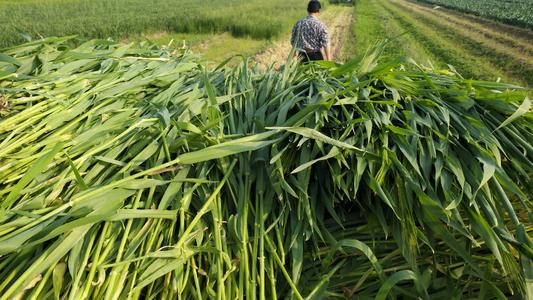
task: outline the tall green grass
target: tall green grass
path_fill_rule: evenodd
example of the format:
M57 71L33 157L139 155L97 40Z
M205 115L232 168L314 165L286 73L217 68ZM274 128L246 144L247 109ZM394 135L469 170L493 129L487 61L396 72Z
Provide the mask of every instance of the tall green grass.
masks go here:
M207 70L186 50L174 54L150 44L123 45L97 40L78 45L71 38L52 38L3 50L0 60L0 93L2 97L0 132L0 299L22 298L115 299L158 299L162 298L227 299L420 298L424 299L532 297L531 199L533 164L531 104L520 88L509 84L464 79L458 74L425 69L410 61L377 62L380 46L363 59L340 66L329 63L300 66L291 61L279 71L252 69L246 59L238 67Z
M280 0L266 1L215 0L211 1L179 0L180 1L162 0L145 1L141 0L106 0L84 1L79 0L43 1L0 1L0 48L24 41L21 33L27 33L34 38L52 36L77 34L83 37L104 38L121 38L135 34L165 31L188 33L212 33L229 32L235 36L248 36L260 39L269 39L275 37L292 24L297 17L305 13L305 3L295 0L284 1Z

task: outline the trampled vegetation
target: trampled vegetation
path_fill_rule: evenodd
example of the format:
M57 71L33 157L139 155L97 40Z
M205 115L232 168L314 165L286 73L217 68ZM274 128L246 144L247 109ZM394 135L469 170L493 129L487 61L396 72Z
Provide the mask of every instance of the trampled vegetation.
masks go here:
M504 22L513 25L521 26L533 29L533 0L514 0L510 1L490 0L419 0L426 2L439 5L484 17Z
M74 0L44 1L35 0L17 1L0 0L0 48L23 42L22 33L26 33L35 38L41 36L58 36L75 34L83 37L102 38L111 37L117 39L140 33L157 32L163 31L189 33L214 33L229 32L235 36L248 36L256 38L267 39L277 36L295 20L301 13L302 8L298 5L299 1L295 0L252 1L226 0L207 1L187 0L174 1L170 0L156 0L152 1L138 0L94 0L90 1Z
M52 38L4 50L0 63L0 299L51 297L113 299L129 296L133 299L168 298L176 295L193 299L274 299L281 298L312 299L352 297L384 299L389 295L399 298L445 299L464 297L508 296L531 297L533 274L532 214L533 134L531 103L520 88L502 83L463 79L451 70L428 70L408 61L376 62L380 47L360 62L299 66L291 62L278 71L257 71L244 62L236 68L221 67L207 72L187 51L174 54L150 44L121 46L107 41L92 41L79 45L70 38Z

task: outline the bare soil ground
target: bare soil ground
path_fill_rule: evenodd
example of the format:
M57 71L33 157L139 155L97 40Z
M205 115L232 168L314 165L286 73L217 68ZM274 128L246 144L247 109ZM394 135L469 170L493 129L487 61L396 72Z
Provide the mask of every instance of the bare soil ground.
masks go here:
M325 23L328 28L332 53L334 61L341 62L345 60L342 50L342 46L348 39L351 32L350 30L354 20L353 13L354 11L352 7L333 7L324 12L319 18ZM288 36L284 39L276 42L270 47L255 56L254 59L257 63L266 68L271 65L279 66L285 62L291 50L290 37Z

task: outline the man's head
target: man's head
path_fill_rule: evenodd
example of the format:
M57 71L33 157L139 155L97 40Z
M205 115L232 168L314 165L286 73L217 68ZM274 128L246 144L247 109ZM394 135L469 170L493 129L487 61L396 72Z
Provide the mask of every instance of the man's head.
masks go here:
M320 12L321 6L320 2L315 0L313 0L308 3L308 5L307 10L309 14L315 14Z

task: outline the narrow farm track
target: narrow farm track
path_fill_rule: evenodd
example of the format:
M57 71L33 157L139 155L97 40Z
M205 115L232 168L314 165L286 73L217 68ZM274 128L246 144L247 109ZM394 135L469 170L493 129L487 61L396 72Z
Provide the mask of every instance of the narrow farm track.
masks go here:
M335 16L332 21L328 24L330 32L330 36L332 51L333 59L336 61L343 61L346 59L346 55L343 55L343 47L346 43L349 38L350 32L349 32L354 20L353 14L353 10L350 6L350 8L342 8L338 15Z
M533 32L527 30L504 25L440 8L435 9L427 5L404 0L382 0L376 2L383 11L393 19L391 23L407 32L414 40L441 62L453 65L465 76L489 79L495 79L499 77L528 86L533 86Z
M342 49L344 44L350 36L350 29L354 20L352 7L332 7L323 13L320 19L325 23L328 28L329 32L333 58L336 61L343 61L347 58ZM263 67L267 67L273 64L280 64L286 61L291 49L291 47L288 35L287 37L279 41L275 42L273 46L258 54L254 57L254 61Z

